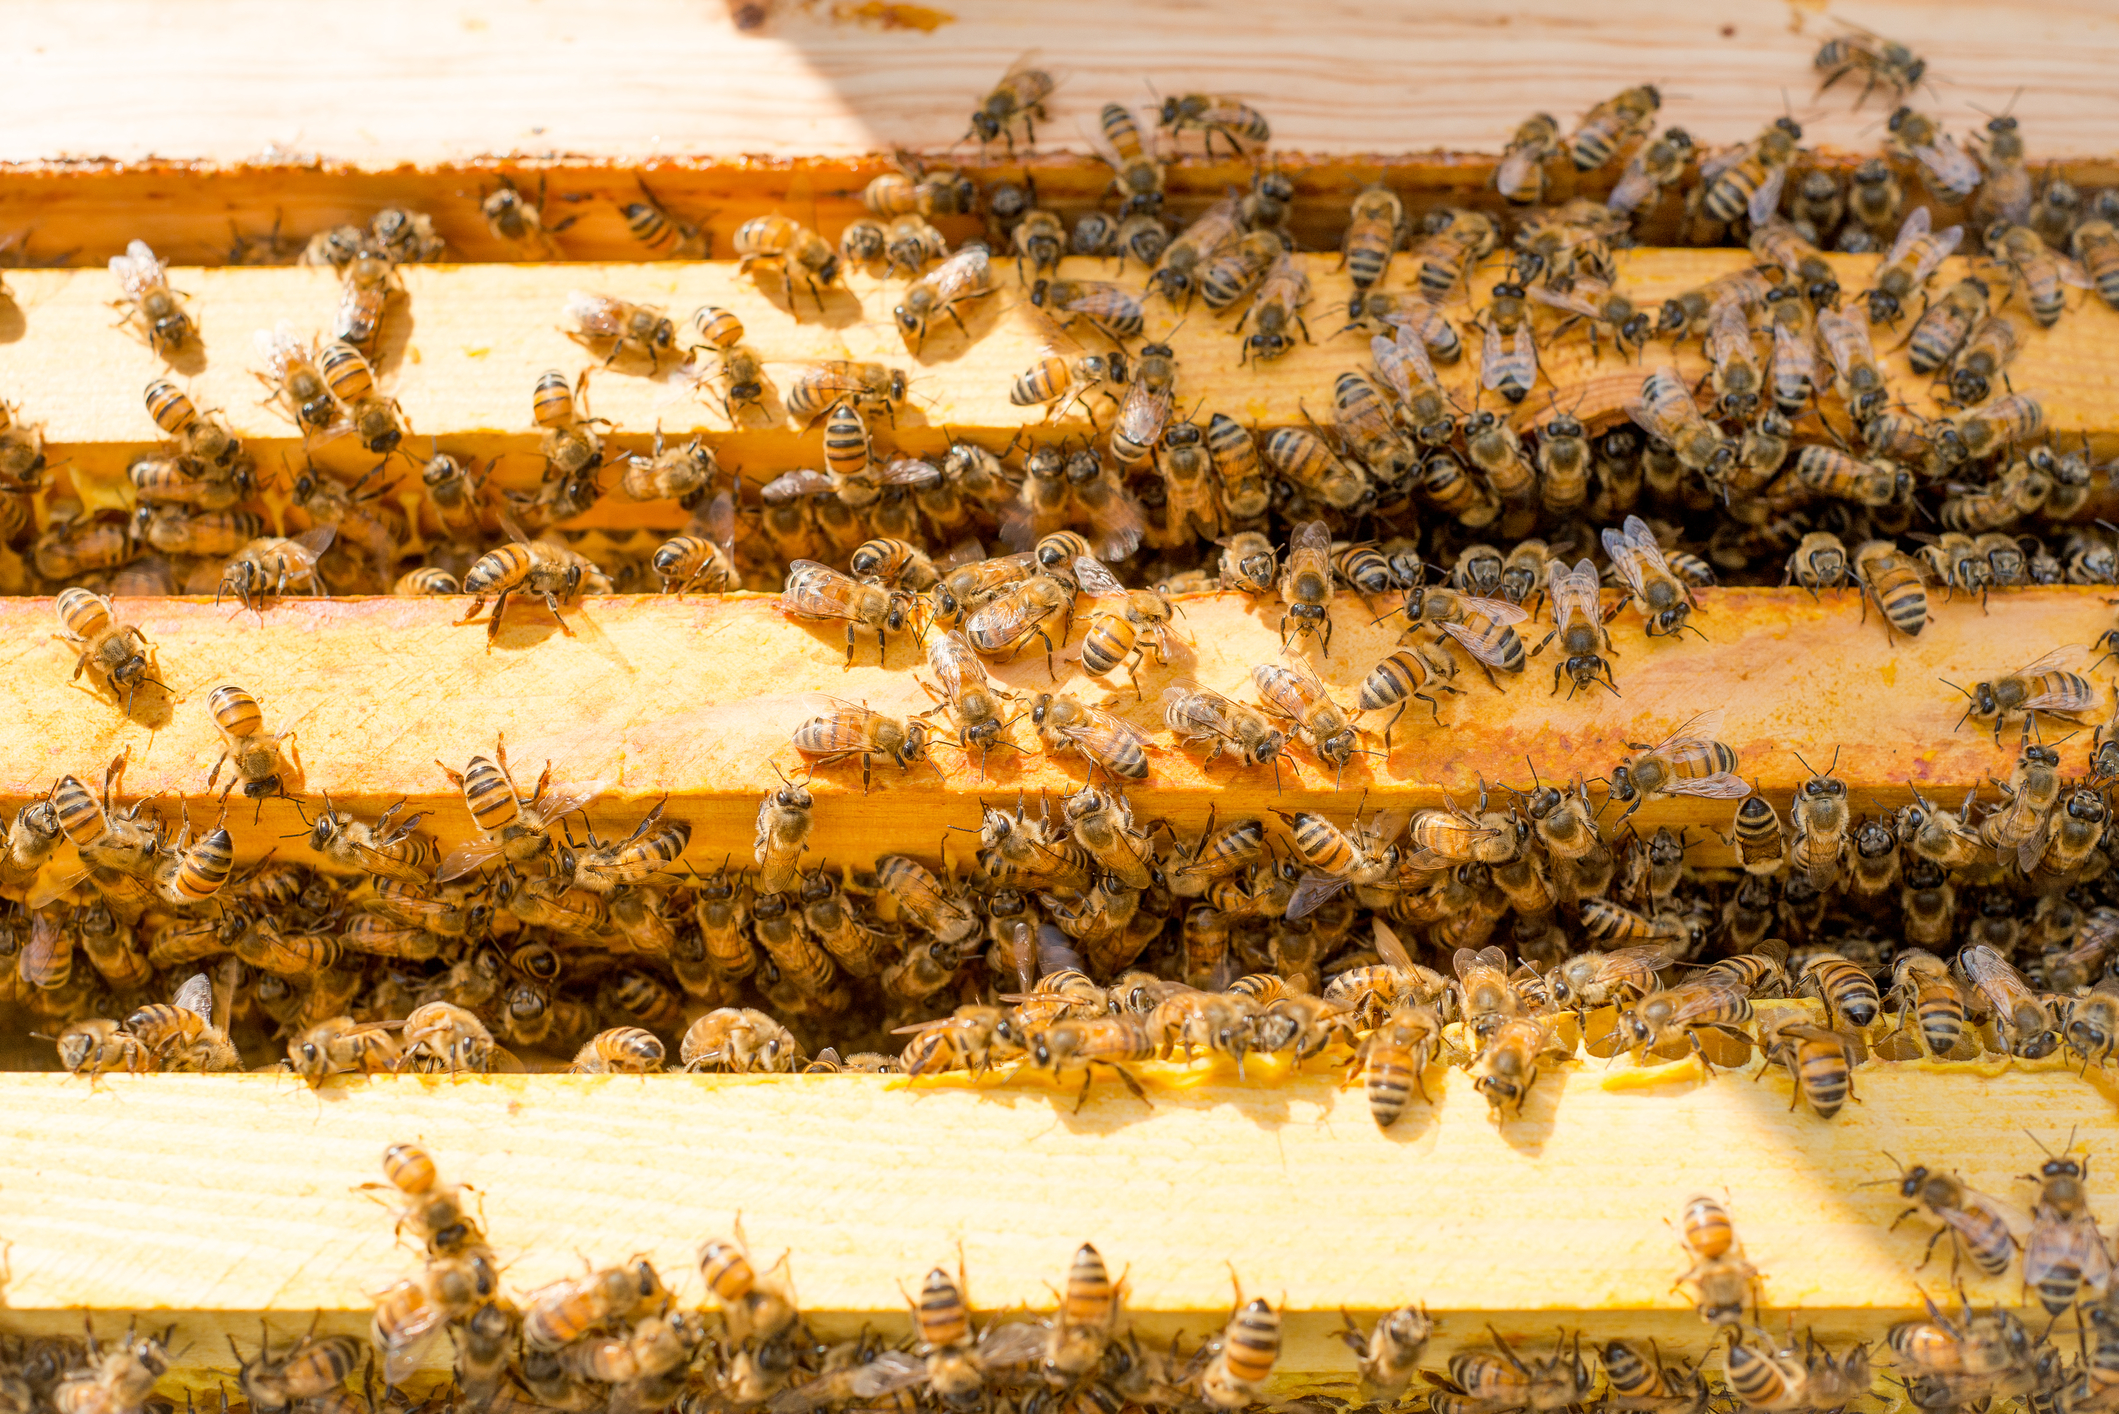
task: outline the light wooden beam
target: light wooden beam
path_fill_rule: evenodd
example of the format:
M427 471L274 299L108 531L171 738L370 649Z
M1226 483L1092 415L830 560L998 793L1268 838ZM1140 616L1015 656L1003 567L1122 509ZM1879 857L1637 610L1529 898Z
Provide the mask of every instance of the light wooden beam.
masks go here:
M587 22L579 13L513 2L447 12L399 0L301 23L261 0L230 7L212 35L144 0L31 5L14 28L23 58L20 116L0 146L0 160L81 157L251 160L264 148L383 166L512 151L631 158L667 152L840 156L958 144L974 102L1028 49L1065 76L1039 141L1082 149L1076 120L1091 122L1102 103L1192 91L1239 93L1271 115L1278 147L1323 155L1438 148L1493 152L1535 107L1569 119L1629 83L1662 83L1667 117L1711 144L1747 140L1791 102L1815 142L1876 146L1879 99L1859 110L1846 83L1813 102L1812 56L1843 16L1808 8L1762 11L1739 0L1630 0L1588 13L1555 0L1488 9L1363 13L1327 26L1298 10L1253 0L1202 24L1198 12L1097 0L1070 11L1068 27L991 0L896 6L762 4L764 27L739 35L725 5L626 0ZM2035 160L2112 151L2103 102L2119 39L2112 17L2092 7L1934 9L1911 0L1869 0L1843 17L1914 46L1928 59L1936 90L1913 95L1961 132L2014 101ZM288 64L288 54L334 55L331 66ZM585 74L624 74L622 85L583 83ZM88 113L74 100L91 85L102 100Z
M1774 1331L1789 1317L1833 1342L1877 1338L1947 1280L1941 1264L1919 1271L1925 1223L1885 1231L1902 1205L1883 1152L1956 1170L1974 1188L2023 1205L2039 1139L2106 1154L2118 1137L2109 1080L2059 1064L1869 1064L1855 1074L1859 1099L1829 1123L1788 1105L1783 1072L1755 1084L1740 1070L1702 1080L1694 1062L1637 1070L1567 1062L1541 1078L1521 1119L1496 1124L1463 1070L1429 1073L1435 1100L1379 1132L1360 1091L1327 1074L1236 1080L1220 1062L1142 1066L1150 1109L1106 1077L1076 1114L1074 1092L1044 1083L863 1077L412 1077L333 1082L314 1094L291 1076L105 1078L98 1088L51 1074L0 1076L0 1230L10 1241L0 1332L78 1334L85 1311L107 1330L137 1311L144 1326L175 1321L182 1384L228 1362L223 1334L254 1342L262 1314L283 1337L309 1325L364 1334L369 1293L413 1268L415 1251L393 1244L388 1212L360 1193L387 1143L420 1137L451 1179L475 1184L508 1288L519 1293L597 1262L647 1253L690 1305L699 1301L695 1246L741 1217L754 1253L789 1251L800 1304L827 1336L905 1328L902 1292L962 1246L972 1299L982 1311L1047 1311L1069 1256L1085 1240L1129 1272L1128 1312L1145 1339L1183 1332L1188 1350L1227 1319L1232 1275L1287 1311L1280 1388L1342 1388L1352 1380L1351 1356L1335 1336L1342 1306L1359 1318L1422 1299L1443 1323L1427 1364L1483 1339L1487 1320L1521 1341L1547 1341L1556 1325L1648 1338L1696 1358L1711 1334L1671 1283L1686 1265L1667 1219L1690 1192L1726 1193ZM1976 1301L2017 1301L2015 1271L1966 1283ZM2119 1206L2119 1179L2102 1163L2090 1169L2092 1210Z
M0 640L11 644L0 709L20 747L0 758L0 805L12 811L67 771L88 780L121 750L130 752L125 794L185 802L196 819L214 809L204 788L221 743L203 704L214 685L233 680L261 697L269 729L296 731L303 772L293 790L370 812L404 796L445 846L469 838L470 818L433 758L458 766L505 734L518 774L550 757L559 779L604 782L598 826L628 826L661 796L696 828L689 857L700 864L748 854L758 800L801 765L788 733L836 697L902 717L932 705L915 679L934 680L908 634L878 667L871 635L846 670L841 626L790 622L767 596L593 599L568 615L575 636L560 635L540 602L514 603L494 646L482 626L451 627L467 600L279 600L259 620L234 608L179 600L121 600L120 613L148 634L175 702L141 699L135 710L154 730L125 721L117 706L68 681L74 653L50 640L50 600L0 599ZM2099 590L2034 590L1934 605L1935 618L1919 638L1889 640L1872 610L1865 626L1855 592L1704 590L1699 638L1646 640L1632 609L1612 624L1620 696L1551 694L1553 648L1498 693L1468 666L1437 725L1417 701L1398 724L1389 756L1357 757L1340 782L1304 748L1291 748L1280 775L1179 749L1161 722L1160 691L1185 676L1250 703L1252 665L1279 661L1278 601L1231 594L1183 597L1171 666L1145 665L1140 703L1121 681L1109 692L1062 661L1063 688L1108 706L1149 735L1151 772L1136 805L1191 830L1214 808L1225 818L1280 808L1350 816L1358 802L1425 806L1476 797L1479 780L1527 787L1532 763L1546 779L1609 775L1635 741L1656 741L1703 707L1721 706L1742 773L1782 806L1807 775L1795 754L1823 766L1836 751L1857 813L1887 810L1910 799L1909 784L1954 807L1966 789L2008 774L2018 732L2012 722L1999 747L1973 724L1954 732L1964 701L1937 679L1972 684L2063 644L2090 642L2113 622ZM933 856L950 826L976 826L979 802L1076 789L1086 770L1079 758L1042 756L1030 721L1010 729L1021 750L966 761L952 744L909 775L881 763L865 796L857 763L825 767L814 780L817 853L854 864L894 850ZM1400 635L1402 613L1373 624L1356 596L1340 594L1331 657L1308 656L1344 704ZM1685 797L1653 803L1633 818L1639 829L1691 827L1697 864L1725 863L1731 805ZM230 810L239 853L305 857L288 835L304 828L291 801ZM993 669L1026 715L1033 694L1055 688L1039 650ZM2084 770L2088 735L2062 748L2067 771ZM971 836L957 835L949 853L969 855ZM1365 745L1382 751L1380 713ZM2109 715L2101 690L2089 721Z
M829 295L822 318L802 292L795 317L785 308L776 277L739 275L728 261L678 264L404 267L406 295L386 316L377 362L384 387L399 400L423 456L429 438L459 455L498 459L499 486L534 487L543 471L529 405L537 377L550 367L572 372L602 362L564 333L566 296L576 288L666 308L680 323L707 302L737 311L776 388L762 415L742 411L733 427L715 396L694 394L665 364L654 378L624 366L591 377L592 409L616 423L612 446L643 450L658 423L669 436L702 435L725 466L759 482L788 467L821 465L822 428L804 429L785 416L779 398L803 361L837 358L879 361L909 372L911 395L892 426L876 418L877 448L937 456L956 435L1000 446L1045 413L1008 402L1009 385L1047 346L1010 261L998 266L997 293L968 314L969 338L946 324L915 353L890 321L904 282L855 276ZM114 283L105 271L13 271L13 340L0 341L0 392L48 437L63 493L76 477L129 499L123 468L156 440L140 391L168 368L142 342L110 325ZM1366 333L1339 331L1350 287L1332 255L1302 257L1316 292L1307 320L1315 341L1268 365L1243 364L1234 320L1148 301L1145 338L1168 338L1179 362L1178 400L1201 419L1218 410L1264 430L1327 414L1337 374L1369 365ZM287 319L302 333L329 327L340 293L328 270L223 268L172 271L173 284L190 293L206 344L184 352L178 365L198 406L220 408L269 469L304 455L290 421L263 404L253 332ZM2119 345L2119 314L2081 293L2053 330L2030 329L2010 373L2014 387L2041 395L2048 429L2058 434L2119 432L2119 413L2103 370ZM1553 311L1540 311L1542 382L1511 419L1525 427L1558 403L1597 423L1618 420L1647 368L1669 361L1695 378L1706 371L1696 344L1651 343L1637 361L1592 351L1585 330L1555 336ZM1620 286L1647 308L1749 262L1741 250L1655 250L1622 254ZM1506 266L1498 258L1473 277L1474 303L1450 308L1468 350L1462 363L1440 371L1445 385L1468 408L1477 394L1479 331L1468 322ZM576 526L677 526L686 518L673 503L636 504L608 497ZM1898 393L1920 414L1945 412L1882 336L1877 349ZM312 448L316 460L355 476L375 462L349 438ZM1878 257L1833 257L1846 290L1865 289ZM1070 258L1061 268L1068 278L1113 278L1113 263ZM1053 434L1090 430L1079 410ZM1943 285L1964 273L1954 260L1936 278Z

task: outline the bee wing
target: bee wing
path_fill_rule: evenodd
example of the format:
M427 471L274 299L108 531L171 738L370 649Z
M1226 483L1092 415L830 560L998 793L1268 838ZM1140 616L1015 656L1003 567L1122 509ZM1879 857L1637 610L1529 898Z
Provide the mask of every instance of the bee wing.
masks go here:
M2033 662L2025 665L2017 670L2018 675L2033 676L2072 668L2089 651L2083 644L2068 644L2054 649Z
M1772 168L1747 203L1747 213L1753 224L1762 224L1771 219L1777 210L1780 197L1789 169L1788 163Z
M940 636L930 645L928 655L930 668L935 672L945 696L953 701L964 689L964 665L968 662L977 664L968 642L959 630L951 630Z
M312 563L330 548L338 532L334 526L316 526L293 538L293 543L305 553Z
M1103 493L1085 507L1091 527L1097 532L1095 547L1099 556L1114 561L1124 558L1139 547L1145 528L1145 517L1139 502L1107 469L1103 482ZM1082 504L1081 497L1076 495L1076 505Z
M576 289L568 292L564 306L567 314L579 323L584 333L601 336L614 336L624 332L623 307L619 302L607 297Z
M1413 813L1409 808L1393 808L1377 810L1371 817L1369 824L1363 832L1372 847L1379 848L1390 845L1405 832Z
M1665 793L1676 795L1688 795L1714 799L1740 799L1752 793L1750 784L1733 773L1721 772L1702 778L1673 780L1662 786Z
M1329 552L1331 541L1330 531L1322 521L1313 520L1297 526L1292 533L1291 549L1309 548Z
M1181 734L1199 737L1225 737L1229 734L1222 704L1227 701L1219 694L1189 681L1166 689L1163 696L1166 723Z
M701 528L707 537L726 554L732 556L735 538L736 520L735 502L731 491L724 490L716 495L707 507L701 520Z
M815 470L797 470L782 474L764 485L760 492L761 498L770 503L782 503L804 496L822 494L834 489L834 482L827 474Z
M987 1370L996 1370L1027 1365L1041 1358L1046 1342L1046 1334L1042 1326L1026 1321L1013 1321L989 1328L979 1339L974 1352L979 1364Z
M1299 881L1290 898L1286 911L1286 918L1295 919L1308 915L1334 896L1347 882L1344 878L1306 872Z
M211 1025L213 1013L213 988L210 976L205 971L194 974L181 985L172 999L172 1005L180 1009L190 1011Z
M1147 737L1135 727L1110 712L1098 708L1083 707L1084 720L1062 729L1071 740L1101 734L1107 736L1121 736L1142 747L1147 746Z
M850 1392L856 1397L873 1398L925 1382L928 1376L925 1362L905 1351L886 1350L879 1353L876 1358L854 1372L849 1381Z
M1961 225L1953 225L1942 232L1926 249L1921 260L1914 270L1915 282L1925 281L1945 259L1955 252L1963 240L1964 230Z
M1714 707L1695 714L1682 723L1654 749L1658 751L1669 750L1682 741L1715 741L1722 730L1725 708Z
M1929 208L1924 205L1914 210L1904 218L1885 262L1889 264L1898 262L1917 240L1929 234L1931 227L1931 216Z
M1466 595L1459 597L1460 603L1467 609L1483 615L1500 625L1511 625L1525 621L1530 617L1529 612L1518 605L1506 600L1486 598Z
M825 567L806 561L796 561L790 566L789 579L780 597L781 604L799 615L815 618L852 618L849 606L831 595L825 587L843 577ZM798 573L806 565L812 571L822 571L822 575Z
M450 852L440 863L435 876L437 883L444 883L471 873L499 856L502 848L498 842L481 839L467 843Z
M79 858L70 842L61 841L58 853L44 863L34 884L25 897L24 906L31 911L38 910L65 896L88 878L89 868Z
M1600 312L1597 306L1575 293L1572 289L1556 290L1542 286L1532 286L1525 292L1530 299L1547 306L1594 319Z
M275 378L281 377L288 364L300 354L300 344L288 321L283 320L272 330L258 329L254 334L254 346Z
M585 783L565 783L549 788L536 802L537 811L547 819L555 821L567 815L584 809L604 791L604 782L597 780Z
M1571 571L1558 561L1551 562L1547 585L1555 625L1565 625L1573 615L1594 623L1601 619L1599 579L1592 563L1584 558Z
M1003 82L1036 67L1041 51L1034 48L1025 52L1014 61L1003 75ZM1060 74L1055 71L1047 71L1055 85L1060 81Z
M2101 1291L2109 1284L2112 1258L2096 1230L2095 1219L2086 1213L2068 1221L2036 1216L2023 1250L2023 1278L2026 1285L2035 1286L2058 1269L2065 1268L2080 1272L2083 1282Z
M922 487L938 485L944 479L941 470L931 462L915 458L900 457L892 460L879 472L872 474L876 483L882 485L908 485Z
M1118 597L1126 594L1125 588L1102 562L1087 556L1078 556L1074 562L1077 583L1081 591L1094 597Z
M1379 957L1385 964L1409 971L1414 965L1406 948L1397 935L1379 916L1373 920L1373 934L1375 947Z

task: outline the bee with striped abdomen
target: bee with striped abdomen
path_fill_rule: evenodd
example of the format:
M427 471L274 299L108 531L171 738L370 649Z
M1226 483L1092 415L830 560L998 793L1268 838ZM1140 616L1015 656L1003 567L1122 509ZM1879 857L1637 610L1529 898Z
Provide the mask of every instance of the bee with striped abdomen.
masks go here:
M1896 1182L1901 1196L1913 1204L1900 1213L1891 1228L1922 1210L1940 1224L1927 1242L1927 1257L1932 1257L1934 1245L1947 1235L1951 1239L1954 1271L1960 1258L1969 1258L1975 1268L1990 1277L2005 1271L2018 1245L1997 1201L1964 1185L1957 1177L1933 1171L1920 1164L1905 1168Z

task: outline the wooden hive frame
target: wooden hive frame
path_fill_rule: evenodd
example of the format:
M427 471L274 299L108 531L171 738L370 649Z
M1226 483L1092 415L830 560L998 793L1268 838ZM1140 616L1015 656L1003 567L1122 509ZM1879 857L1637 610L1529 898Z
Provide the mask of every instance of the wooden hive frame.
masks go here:
M1443 1326L1426 1364L1495 1323L1510 1336L1642 1334L1697 1355L1708 1332L1669 1284L1684 1262L1662 1219L1691 1190L1727 1191L1764 1286L1766 1320L1809 1323L1827 1340L1873 1339L1940 1282L1913 1269L1924 1234L1885 1231L1900 1205L1883 1151L1959 1169L1974 1188L2020 1196L2037 1137L2109 1150L2113 1093L2101 1070L2047 1063L1873 1064L1856 1073L1860 1102L1830 1124L1784 1107L1786 1077L1563 1064L1520 1119L1495 1126L1461 1069L1429 1076L1440 1098L1388 1133L1328 1074L1233 1078L1221 1062L1145 1067L1148 1107L1103 1083L1086 1103L1037 1083L868 1077L383 1077L306 1089L289 1077L0 1077L0 1332L39 1336L175 1320L173 1390L211 1390L224 1335L366 1329L369 1293L410 1266L383 1211L355 1192L386 1143L417 1136L485 1196L485 1218L516 1290L637 1250L675 1273L740 1211L757 1251L791 1248L803 1304L824 1334L904 1327L901 1291L959 1244L981 1309L1040 1308L1079 1240L1132 1267L1128 1305L1146 1336L1203 1338L1226 1316L1230 1272L1287 1311L1284 1389L1348 1389L1339 1323L1424 1298ZM155 437L137 393L161 362L110 324L104 256L139 234L172 259L207 333L205 363L182 370L271 466L306 451L252 390L250 329L325 324L338 292L329 271L227 266L230 239L357 219L388 200L431 211L464 264L408 268L379 367L423 443L493 462L502 488L537 480L528 393L539 372L591 361L555 327L568 289L740 312L768 363L869 356L915 368L917 394L885 439L916 455L963 435L999 447L1036 418L1004 395L1041 343L1010 273L971 329L911 360L888 323L895 285L856 276L818 318L791 319L772 291L721 262L641 263L616 212L636 179L725 238L747 216L806 205L829 236L853 213L885 139L934 152L958 137L932 95L974 91L1027 45L1020 27L973 7L929 35L874 28L925 20L907 6L773 15L762 50L672 0L641 0L575 61L614 66L642 34L671 35L670 70L731 67L735 88L689 145L725 158L660 157L641 135L694 89L654 79L607 114L569 98L546 143L519 91L567 36L526 24L475 55L467 137L444 148L416 121L422 88L373 55L383 86L316 105L392 115L300 136L345 163L255 151L255 121L296 101L284 82L253 77L215 106L179 103L167 145L139 145L162 55L133 40L111 60L119 101L92 116L48 102L1 144L0 230L31 227L25 258L74 268L9 270L13 313L0 315L0 390L45 431L58 471L42 502L122 503L125 465ZM200 705L215 682L243 681L303 746L301 791L369 814L402 797L450 847L471 824L430 758L484 750L495 735L605 787L593 823L623 829L658 797L693 825L696 859L737 851L812 693L921 708L908 642L845 667L836 628L797 625L754 596L589 600L565 637L524 604L492 644L445 600L277 602L255 619L194 598L127 602L173 692L134 723L69 681L47 600L0 599L13 670L1 683L0 808L127 752L126 794L203 823L216 739ZM1601 773L1718 694L1745 771L1778 806L1835 747L1859 812L1900 805L1913 787L1950 801L2008 769L2011 751L1967 730L1946 687L2112 626L2101 592L2054 588L1944 604L1917 641L1857 626L1858 596L1734 588L1701 595L1708 642L1646 642L1633 615L1614 624L1623 697L1547 697L1540 661L1504 694L1468 678L1439 726L1408 716L1393 749L1333 779L1301 751L1283 774L1208 766L1159 737L1151 753L1152 812L1190 831L1208 814L1429 804L1494 783ZM1524 53L1454 19L1383 27L1369 59L1258 6L1251 38L1201 50L1201 86L1262 87L1259 53L1299 72L1283 137L1307 242L1329 249L1346 196L1383 179L1419 209L1479 197L1495 137L1521 117L1521 68L1544 63L1540 102L1565 115L1607 96L1616 62L1686 76L1703 141L1748 138L1823 29L1762 30L1748 8L1631 3L1584 16L1523 12ZM2107 123L2089 112L2118 44L2108 23L1876 6L1870 24L1919 33L1968 99L1999 109L2028 72L2039 80L2018 109L2039 150L2084 187L2119 179ZM1026 723L984 774L946 754L940 771L819 774L816 852L858 866L889 848L928 854L984 802L1072 788L1081 767L1041 756ZM1241 366L1226 330L1196 316L1172 333L1187 395L1262 427L1292 424L1360 354L1328 333L1263 371ZM697 434L751 478L815 462L819 434L777 417L739 428L683 388L617 372L593 380L620 447ZM2011 375L2044 396L2048 425L2109 455L2119 316L2092 301L2032 340ZM1113 707L1149 727L1156 693L1181 672L1230 691L1275 651L1277 605L1205 594L1184 598L1177 661ZM566 264L519 264L476 223L475 194L504 177L559 194ZM1640 371L1568 341L1545 351L1554 404L1611 423ZM1622 257L1625 287L1658 298L1744 264L1742 251L1647 249ZM1198 24L1110 3L1076 16L1074 33L1128 32L1147 55L1201 43ZM1347 692L1398 633L1342 599L1327 681ZM1727 867L1726 806L1663 800L1635 820L1701 832L1697 866ZM240 859L304 857L291 803L233 822ZM58 13L38 20L36 82L55 97L90 43ZM1050 202L1090 204L1105 181L1096 162L1046 154L1027 165ZM580 525L637 541L684 522L674 504L602 502ZM1172 208L1186 214L1252 174L1245 164L1195 160L1172 173ZM1081 102L1134 96L1097 44L1069 53ZM445 55L477 43L400 3L376 16ZM1835 163L1874 143L1860 116L1804 114ZM237 59L290 41L262 11L224 37ZM1307 255L1320 312L1345 305L1333 257ZM786 137L760 111L828 113L815 141ZM1447 87L1412 103L1401 75L1415 51ZM1048 683L1030 654L995 675L1026 696ZM1640 362L1700 372L1697 350L1651 345ZM313 454L350 475L367 466L341 442ZM2012 1277L1969 1284L1975 1299L2015 1300ZM1844 257L1841 283L1859 289L1874 260ZM2115 1181L2098 1166L2092 1203L2110 1208Z

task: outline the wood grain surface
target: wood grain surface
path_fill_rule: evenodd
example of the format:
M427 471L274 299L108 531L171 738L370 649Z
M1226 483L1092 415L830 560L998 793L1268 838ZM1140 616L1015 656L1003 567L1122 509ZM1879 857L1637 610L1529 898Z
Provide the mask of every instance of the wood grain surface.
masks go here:
M94 157L241 160L265 151L387 165L513 152L645 158L667 153L833 156L950 147L964 137L973 104L1025 50L1066 77L1039 141L1076 147L1101 103L1192 91L1240 94L1272 117L1276 148L1308 154L1497 149L1533 107L1570 118L1630 83L1654 80L1670 95L1665 115L1710 143L1746 140L1790 102L1815 143L1873 146L1885 108L1874 98L1858 113L1846 83L1814 101L1811 56L1848 21L1908 42L1929 59L1932 87L1917 97L1959 133L2015 101L2033 157L2110 155L2119 24L2108 8L2078 0L2027 7L1906 0L1783 4L1641 0L1585 8L1567 3L1293 6L1253 0L1207 12L1186 4L1092 0L1064 12L987 0L942 0L928 7L774 0L763 30L741 35L713 0L628 0L587 8L517 0L471 0L440 7L402 0L317 11L246 0L215 7L212 20L148 0L37 0L12 12L17 93L0 160ZM901 22L947 18L931 31Z
M1078 1114L1072 1085L889 1077L411 1077L333 1082L314 1094L291 1076L105 1078L96 1089L55 1075L0 1077L0 1229L10 1240L0 1331L78 1333L84 1309L106 1327L134 1311L177 1322L178 1364L225 1359L224 1333L254 1342L261 1313L282 1337L306 1325L364 1333L368 1294L415 1265L413 1248L393 1245L389 1212L361 1192L387 1143L419 1137L453 1180L474 1183L509 1287L517 1292L635 1252L651 1255L686 1305L697 1303L696 1244L742 1220L752 1251L768 1260L788 1248L800 1304L827 1334L904 1329L905 1289L961 1246L977 1308L1046 1310L1071 1252L1086 1239L1128 1273L1128 1312L1145 1338L1184 1333L1188 1350L1227 1319L1232 1278L1287 1310L1282 1387L1350 1384L1352 1359L1334 1335L1342 1306L1360 1318L1423 1298L1443 1324L1428 1359L1482 1339L1487 1319L1518 1340L1546 1340L1556 1324L1658 1339L1664 1350L1701 1355L1711 1332L1671 1284L1686 1264L1667 1220L1690 1192L1725 1193L1776 1332L1789 1317L1829 1340L1873 1339L1946 1279L1945 1258L1919 1272L1926 1223L1885 1230L1901 1207L1889 1159L1948 1165L1973 1187L2024 1208L2032 1190L2015 1179L2069 1135L2101 1156L2116 1138L2111 1081L2051 1063L1870 1065L1856 1073L1858 1100L1830 1123L1789 1108L1786 1076L1701 1075L1695 1061L1635 1069L1592 1061L1561 1064L1538 1084L1522 1118L1496 1124L1463 1070L1429 1073L1435 1100L1379 1132L1360 1093L1328 1075L1234 1077L1217 1062L1142 1066L1151 1109L1105 1078ZM2015 1271L1966 1283L1974 1300L2016 1299ZM2090 1177L2092 1208L2113 1209L2119 1180L2098 1164Z

